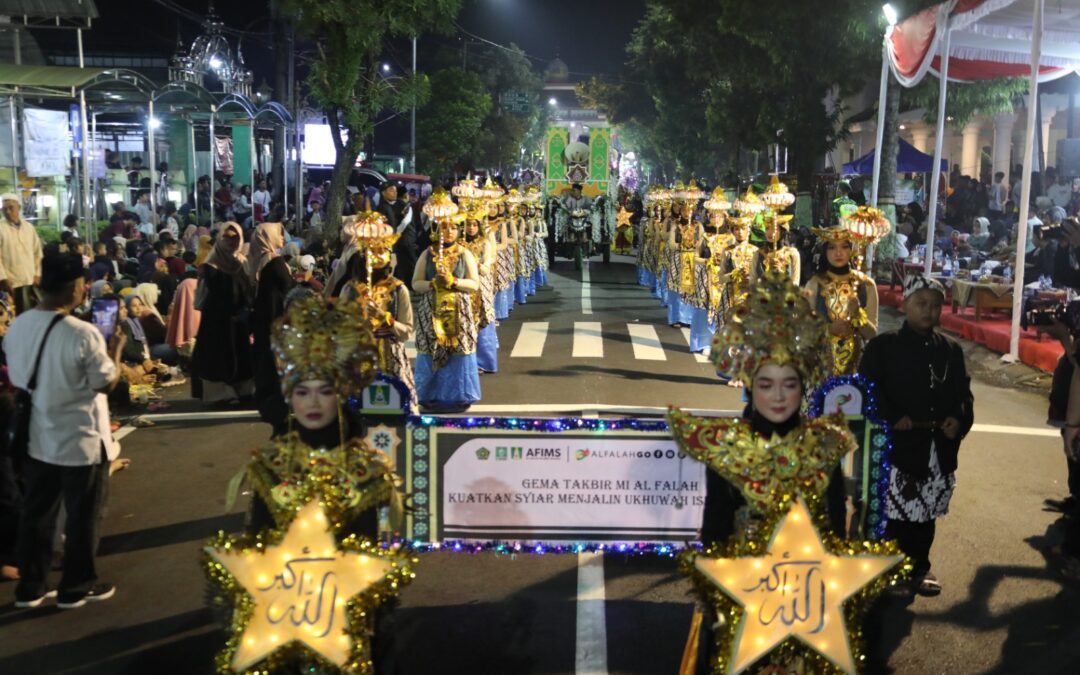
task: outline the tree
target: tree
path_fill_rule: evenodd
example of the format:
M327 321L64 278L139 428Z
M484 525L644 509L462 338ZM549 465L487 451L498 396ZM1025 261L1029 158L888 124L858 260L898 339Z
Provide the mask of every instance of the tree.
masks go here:
M529 59L521 49L512 43L508 49L492 48L479 52L474 52L468 67L478 74L484 86L492 97L493 103L485 119L474 150L473 159L476 165L501 168L519 164L527 135L537 126L537 121L546 114L540 101L543 85L542 78L533 71ZM528 102L528 112L508 111L499 98L504 95L521 96Z
M479 133L492 106L492 100L477 74L455 67L436 72L431 78L431 104L418 111L417 135L424 140L417 150L418 167L432 176L441 176L451 173L455 164L468 158L474 147Z
M378 60L388 40L409 36L443 26L458 13L462 0L277 0L283 14L295 17L298 33L315 44L318 55L310 65L306 83L309 95L327 116L336 155L326 207L327 220L324 226L328 238L336 240L344 203L347 182L366 137L371 133L376 116L386 108L403 111L426 98L428 87L425 77L384 77L380 70Z

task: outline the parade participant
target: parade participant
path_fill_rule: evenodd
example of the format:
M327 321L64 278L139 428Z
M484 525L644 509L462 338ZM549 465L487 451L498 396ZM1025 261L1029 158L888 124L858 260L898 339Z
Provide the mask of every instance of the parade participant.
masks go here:
M641 228L638 243L636 267L638 284L651 289L656 283L655 270L655 253L653 247L654 240L653 231L656 194L660 187L654 185L649 187L645 192L644 205L644 213L640 222Z
M694 306L685 300L696 296L695 266L695 255L701 235L701 228L693 219L697 199L690 199L698 192L695 185L693 194L679 182L674 192L675 204L673 210L674 214L667 232L668 267L666 300L668 324L674 327L691 326Z
M817 273L807 282L804 292L815 311L827 321L828 338L826 342L829 367L832 375L850 375L856 373L865 343L877 334L878 316L878 297L876 285L872 277L852 267L854 253L861 258L862 244L857 233L843 224L834 227L814 229L814 234L824 242L825 250Z
M668 248L668 233L672 225L672 192L662 187L657 195L655 210L655 220L652 226L653 235L654 267L655 282L652 291L652 295L661 301L662 306L667 306Z
M837 197L833 199L830 217L832 224L838 224L843 217L856 209L858 205L851 197L851 186L849 182L845 180L841 180L837 185Z
M526 201L530 216L531 230L533 238L535 251L534 255L536 265L533 284L534 288L547 286L548 254L546 241L549 234L541 205L542 196L539 189L534 186L529 186L526 190Z
M405 345L414 335L414 319L410 294L404 282L393 276L392 256L394 247L400 235L392 230L381 213L368 211L358 215L353 224L354 240L357 251L355 264L360 276L345 286L340 295L342 302L355 301L360 305L364 316L371 324L378 350L377 368L381 372L402 381L410 395L410 405L416 405L416 392L412 367L407 356Z
M514 307L515 301L515 258L514 253L515 247L514 231L509 219L505 214L505 195L491 196L489 193L489 214L494 210L494 220L489 216L489 222L493 223L497 245L497 265L496 288L502 296L501 306L496 307L499 321L508 318Z
M845 423L834 418L809 419L799 411L805 394L826 376L820 346L825 334L823 324L787 277L770 273L751 288L748 301L734 311L730 321L715 335L711 357L719 372L749 388L749 402L740 418L699 418L674 408L668 415L672 433L681 451L709 466L700 539L704 545L726 542L731 537L752 538L760 526L761 514L769 510L780 480L798 483L807 498L822 505L835 531L844 532L845 511L843 478L838 469L838 460L857 446ZM697 638L699 630L711 630L718 620L704 598L696 611L691 638ZM710 636L696 640L703 650L696 659L700 672L708 672L714 642Z
M691 180L690 185L682 194L682 218L675 233L678 241L679 299L683 307L689 310L690 322L686 325L691 328L690 349L693 353L702 351L709 347L713 331L709 327L708 315L709 301L709 287L707 270L698 264L700 248L706 242L703 226L694 219L698 201L705 195L697 186L695 181Z
M758 249L756 257L752 267L753 273L750 283L755 283L768 273L779 272L790 278L793 284L798 285L801 273L801 258L798 249L785 243L784 238L793 215L779 215L774 212L766 211L763 216L767 246Z
M512 242L511 247L512 253L513 293L514 301L518 304L526 304L528 294L527 271L528 248L529 244L525 220L522 216L521 209L523 198L516 188L511 188L507 194L505 202L499 206L506 208L506 217L507 229Z
M287 527L304 505L318 497L328 514L334 536L340 540L352 535L378 541L381 531L395 531L401 522L402 504L398 488L402 482L392 469L392 459L364 443L362 423L350 414L345 401L360 394L375 376L378 356L377 339L358 302L332 304L317 295L292 302L273 330L272 342L277 370L290 412L287 432L274 436L269 445L258 451L244 469L230 482L226 502L230 509L245 482L253 491L244 530L252 535ZM372 632L372 659L381 673L392 652L392 634L386 623L388 607L382 606L364 629ZM381 524L379 510L388 507L388 519ZM308 670L299 663L297 672Z
M722 325L726 312L726 292L727 278L721 267L726 253L736 240L730 233L724 231L727 211L731 206L722 188L718 186L704 205L710 216L704 228L704 238L700 244L696 260L698 295L704 302L703 310L694 314L691 326L690 350L694 352L709 350L712 338L718 326Z
M494 268L496 259L494 239L485 233L482 223L484 215L483 209L473 209L464 214L464 226L465 230L464 247L470 251L477 261L479 280L479 290L473 294L472 309L478 327L477 350L477 363L481 373L495 373L498 369L498 349L499 345L494 305L495 293Z
M936 519L946 515L955 485L959 445L973 425L973 398L962 349L958 344L935 330L939 323L945 292L939 281L927 276L912 273L904 281L904 323L900 329L881 334L868 342L858 371L876 384L878 413L890 426L893 433L889 480L885 506L888 523L886 532L914 562L912 581L914 592L932 597L941 593L941 584L931 572L929 555L935 536Z
M583 186L579 183L573 183L569 192L563 198L560 203L562 210L562 222L559 228L559 241L569 241L572 248L570 255L575 261L575 270L581 270L583 258L588 258L591 253L591 240L592 230L589 217L592 207L592 200L588 197L583 195Z
M464 410L480 399L479 373L476 356L477 326L472 310L472 293L480 289L476 258L459 242L460 225L449 218L458 210L443 190L436 190L425 205L425 211L438 225L439 241L423 253L418 261L412 287L419 296L416 336L417 352L415 374L418 397L421 406L429 409Z

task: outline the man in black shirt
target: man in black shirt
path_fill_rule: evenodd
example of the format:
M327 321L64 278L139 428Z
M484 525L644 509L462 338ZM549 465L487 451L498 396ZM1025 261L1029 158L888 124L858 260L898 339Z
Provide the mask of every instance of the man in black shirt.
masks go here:
M912 274L904 281L905 322L900 329L879 335L868 342L858 372L877 384L878 413L890 426L893 433L893 448L889 458L891 468L886 499L887 533L914 562L913 581L915 590L921 595L938 595L942 586L930 571L929 553L934 539L936 519L946 514L953 490L960 443L973 424L973 397L962 351L957 343L934 330L939 324L945 289L931 277Z
M388 224L401 234L393 249L396 259L396 265L393 273L396 278L402 280L411 289L411 282L417 259L417 242L415 222L410 222L403 227L399 228L398 207L397 203L398 191L397 185L391 181L384 181L380 186L381 199L376 211L384 215Z

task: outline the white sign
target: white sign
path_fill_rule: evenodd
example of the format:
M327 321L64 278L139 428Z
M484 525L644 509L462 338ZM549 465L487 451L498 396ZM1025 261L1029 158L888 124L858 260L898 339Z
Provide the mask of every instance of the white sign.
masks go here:
M515 539L578 541L609 539L624 541L670 541L695 539L701 523L705 492L705 465L681 454L671 438L660 436L566 436L560 435L494 436L471 438L459 446L445 463L441 493L444 535L450 538Z
M72 148L68 127L68 112L29 108L24 109L24 156L27 176L32 177L66 176Z

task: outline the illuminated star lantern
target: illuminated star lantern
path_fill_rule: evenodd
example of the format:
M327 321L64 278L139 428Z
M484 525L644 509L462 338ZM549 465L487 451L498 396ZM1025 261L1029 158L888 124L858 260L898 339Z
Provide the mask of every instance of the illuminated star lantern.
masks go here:
M266 547L265 551L206 548L207 553L227 569L254 600L254 610L241 635L231 664L234 671L242 672L294 640L300 642L338 667L344 666L354 648L354 634L360 633L347 627L346 609L348 601L384 578L393 566L391 561L377 556L339 550L329 529L329 523L322 506L314 499L298 512L280 544Z
M727 665L727 673L740 673L789 638L795 638L822 655L843 672L854 673L856 669L845 621L844 602L904 560L903 555L835 555L827 550L804 501L800 498L776 525L763 557L717 558L697 556L694 567L713 584L738 603L742 609Z
M617 214L617 218L616 227L631 226L631 218L633 214L629 211L621 207Z

